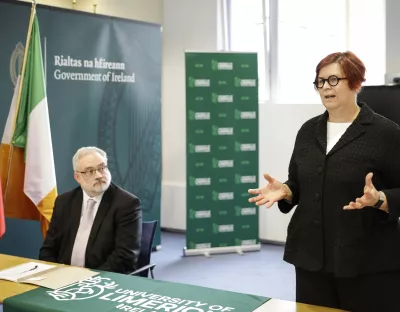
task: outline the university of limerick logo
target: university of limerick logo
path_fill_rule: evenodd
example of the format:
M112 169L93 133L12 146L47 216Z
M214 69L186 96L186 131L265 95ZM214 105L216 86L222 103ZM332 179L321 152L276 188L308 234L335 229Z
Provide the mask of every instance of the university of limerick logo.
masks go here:
M211 66L212 70L233 70L233 63L231 62L219 62L215 60L212 60L211 62Z
M99 276L97 276L81 281L80 281L70 285L59 288L53 291L48 291L47 293L54 298L59 301L82 300L90 299L98 296L104 293L105 289L115 289L118 285L113 281L109 278L103 278Z

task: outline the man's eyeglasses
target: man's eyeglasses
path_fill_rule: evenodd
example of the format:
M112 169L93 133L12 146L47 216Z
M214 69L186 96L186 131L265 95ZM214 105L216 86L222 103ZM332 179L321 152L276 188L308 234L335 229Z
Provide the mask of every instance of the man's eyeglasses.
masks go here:
M77 172L82 174L88 177L93 177L95 176L97 171L101 174L104 174L105 171L108 170L108 166L102 166L100 167L95 169L91 169L84 171L77 171Z
M330 86L334 86L338 85L339 81L341 80L348 79L346 78L340 78L334 75L332 75L327 78L327 79L322 78L318 78L317 80L312 83L319 89L323 88L323 87L326 81Z

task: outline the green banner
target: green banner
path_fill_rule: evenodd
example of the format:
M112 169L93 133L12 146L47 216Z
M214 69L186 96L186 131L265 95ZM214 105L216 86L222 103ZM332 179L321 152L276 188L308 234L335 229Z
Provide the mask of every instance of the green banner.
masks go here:
M202 53L188 52L185 57L186 65L186 102L187 120L186 127L187 157L187 205L186 250L197 250L221 247L259 245L258 224L258 209L248 203L248 189L257 187L258 181L258 99L257 54L253 53Z
M153 24L38 5L37 9L46 78L46 84L58 193L63 193L77 186L73 176L72 157L78 148L84 146L97 146L105 150L108 156L108 163L113 182L139 197L142 203L143 215L144 220L160 220L161 178L161 26ZM4 129L19 69L22 63L31 7L31 3L0 1L0 29L10 29L1 37L0 52L0 134ZM32 258L36 258L43 239L38 222L13 219L7 219L7 231L0 243L0 252ZM160 245L160 230L156 229L155 244ZM19 230L24 227L24 234Z
M100 312L104 311L167 312L251 312L270 299L268 298L189 285L160 281L105 272L97 276L53 291L48 289L40 288L4 300L4 311L10 312L45 311L93 311Z

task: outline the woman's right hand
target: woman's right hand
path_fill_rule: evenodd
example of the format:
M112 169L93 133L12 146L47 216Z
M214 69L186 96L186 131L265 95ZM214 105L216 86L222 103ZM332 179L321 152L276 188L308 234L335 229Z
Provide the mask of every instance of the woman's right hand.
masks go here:
M250 194L257 195L250 198L249 202L255 203L258 207L259 206L266 204L266 207L269 208L276 202L280 200L285 199L291 201L292 197L292 193L288 186L273 178L269 174L264 174L264 178L269 182L265 187L256 189L249 189L248 192Z

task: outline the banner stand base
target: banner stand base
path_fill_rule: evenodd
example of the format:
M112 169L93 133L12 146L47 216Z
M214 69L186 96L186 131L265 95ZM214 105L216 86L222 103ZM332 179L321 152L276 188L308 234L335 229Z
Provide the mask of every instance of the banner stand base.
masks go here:
M183 247L183 255L186 256L193 256L202 255L210 258L211 254L233 253L238 253L238 254L243 256L244 252L253 251L257 251L261 250L261 244L256 244L254 245L235 246L223 247L206 248L194 249L187 249L187 247Z

